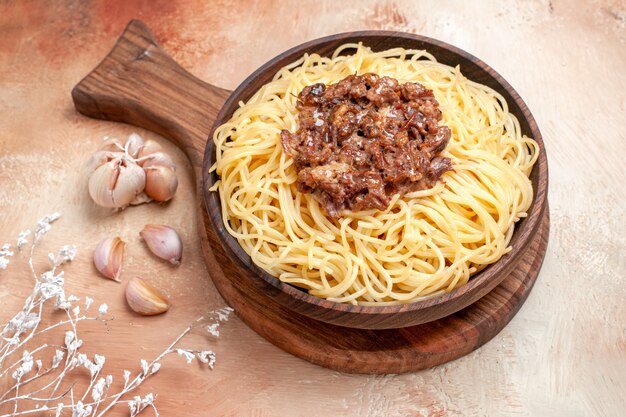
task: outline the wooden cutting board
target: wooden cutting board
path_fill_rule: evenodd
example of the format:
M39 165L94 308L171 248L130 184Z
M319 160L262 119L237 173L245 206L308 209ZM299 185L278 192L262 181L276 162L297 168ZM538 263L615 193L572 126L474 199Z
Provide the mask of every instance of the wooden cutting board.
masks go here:
M209 273L219 292L248 326L280 348L301 358L325 367L346 372L379 374L410 372L444 363L471 352L495 336L512 318L526 299L538 275L545 253L548 239L549 217L547 205L543 209L541 223L530 244L521 254L518 266L493 290L474 304L445 318L417 326L386 330L365 330L342 327L310 319L285 308L258 288L238 285L234 262L224 250L209 221L206 208L201 204L197 212L204 220L200 232ZM111 53L72 92L77 111L91 117L124 122L149 129L171 139L185 151L195 171L199 197L203 192L200 183L207 136L218 111L228 96L228 91L206 84L189 74L164 53L145 25L138 21L132 21ZM189 108L190 101L196 104Z

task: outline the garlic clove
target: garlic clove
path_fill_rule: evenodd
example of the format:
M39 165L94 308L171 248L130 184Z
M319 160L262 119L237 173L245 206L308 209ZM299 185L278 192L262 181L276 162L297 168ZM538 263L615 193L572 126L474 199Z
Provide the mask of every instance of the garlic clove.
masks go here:
M145 168L156 166L161 166L169 168L174 171L176 170L176 166L171 157L163 152L157 152L145 156L138 161L139 165Z
M120 276L125 243L118 237L103 239L95 248L93 257L93 261L96 268L104 277L120 282L119 276Z
M122 157L110 161L97 168L91 175L89 179L89 192L93 200L100 206L114 208L124 208L130 204L145 188L145 173L142 168L129 159Z
M155 288L143 279L138 277L132 277L129 281L126 288L125 294L127 302L130 308L137 313L145 316L157 315L166 312L170 306L169 300Z
M156 142L150 139L146 141L145 142L143 146L140 150L137 157L138 158L140 159L148 155L159 152L162 152L162 147Z
M176 175L172 169L160 166L156 166L154 167L144 168L146 175L145 190L144 190L147 196L157 201L162 202L169 201L174 195L177 189L178 183Z
M128 138L125 145L125 148L129 155L134 158L137 158L140 152L144 145L144 141L142 137L136 133L132 133Z
M146 243L153 254L162 259L166 260L175 265L179 265L182 257L182 251L183 247L181 238L175 230L169 226L149 224L144 226L144 228L140 233L140 235Z

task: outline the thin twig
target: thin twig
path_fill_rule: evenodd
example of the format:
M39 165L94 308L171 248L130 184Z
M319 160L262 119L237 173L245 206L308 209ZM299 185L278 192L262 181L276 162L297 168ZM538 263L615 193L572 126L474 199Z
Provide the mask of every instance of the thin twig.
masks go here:
M153 361L148 364L148 372L150 372L154 364L160 361L166 355L173 352L173 347L186 335L191 331L196 324L205 317L200 317L190 324L168 347L159 355ZM100 417L115 405L115 404L121 397L129 392L133 391L139 384L135 385L138 380L141 379L142 373L139 373L132 381L129 385L113 397L112 401L96 417ZM143 377L146 378L151 374L148 374Z
M157 372L161 365L160 361L167 355L178 351L189 361L195 359L204 363L210 357L210 367L214 362L214 354L210 351L201 351L194 349L178 349L177 345L204 317L198 318L183 330L166 349L150 362L141 359L141 369L132 380L124 374L124 386L119 392L110 395L112 376L103 377L104 357L95 354L93 362L79 351L82 344L78 331L78 323L87 320L107 321L100 316L106 313L107 307L103 304L98 311L99 316L79 315L78 298L71 296L67 297L64 289L61 265L74 259L76 249L69 246L62 247L57 256L53 254L49 256L51 268L39 276L35 269L33 259L36 245L50 229L50 223L59 217L55 214L43 218L38 222L30 248L28 263L35 285L20 311L0 331L0 379L12 375L16 382L0 396L0 405L13 403L13 412L0 417L12 417L56 410L71 410L73 415L101 417L117 404L128 404L132 415L137 416L150 406L157 417L159 413L154 403L156 396L151 393L144 397L124 398ZM25 345L40 335L67 325L65 345L43 344L30 352L24 349ZM91 372L88 386L75 393L75 381L61 394L56 394L67 377L83 367ZM64 311L67 318L46 327L42 325L43 306L50 300L56 302L56 306ZM50 347L58 348L48 368L43 367L43 362L34 356ZM23 401L31 401L44 404L36 408L19 410ZM31 382L47 377L43 386L29 391ZM218 323L226 318L217 310L217 317L207 316L216 321L209 328L215 328ZM50 402L69 397L71 404L60 403L51 409ZM18 242L18 250L22 244L24 237L21 233ZM85 299L86 309L94 301ZM2 365L9 359L12 364L6 367ZM93 401L85 403L90 393ZM233 310L223 311L226 316ZM13 357L19 354L20 359Z

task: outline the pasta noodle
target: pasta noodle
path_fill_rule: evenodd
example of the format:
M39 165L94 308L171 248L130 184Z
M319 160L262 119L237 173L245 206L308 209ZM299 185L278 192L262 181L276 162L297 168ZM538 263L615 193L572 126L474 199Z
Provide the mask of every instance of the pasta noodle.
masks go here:
M211 190L219 193L225 227L257 265L284 282L306 289L313 295L334 301L363 305L384 305L410 302L448 292L466 283L474 273L497 261L509 250L515 222L525 216L533 197L533 190L528 177L538 156L538 145L533 139L523 136L517 119L510 113L503 97L490 88L465 78L459 69L441 64L426 51L397 48L377 53L360 44L344 44L330 58L307 54L281 70L246 103L242 102L229 121L215 130L216 162L212 168L220 178ZM401 83L417 81L433 91L443 114L441 123L451 128L452 136L442 155L451 158L453 170L445 173L434 188L394 197L386 210L345 211L339 219L327 218L314 195L297 192L295 162L283 152L280 137L281 129L297 130L296 97L304 87L316 83L332 84L351 74L368 73L393 77Z

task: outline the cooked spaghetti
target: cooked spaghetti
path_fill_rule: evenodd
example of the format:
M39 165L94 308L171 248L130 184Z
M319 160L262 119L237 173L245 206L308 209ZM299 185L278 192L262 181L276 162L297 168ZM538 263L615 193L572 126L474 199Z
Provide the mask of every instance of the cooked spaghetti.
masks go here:
M224 225L255 263L284 282L306 289L313 295L334 301L365 305L381 305L411 302L450 291L466 283L474 273L497 261L509 250L515 222L524 217L532 202L533 190L528 177L538 156L538 145L533 139L523 136L517 118L510 113L503 97L491 88L466 79L459 69L440 64L426 51L397 48L377 53L360 44L344 44L330 58L307 54L295 62L283 68L246 103L241 103L230 120L215 131L216 163L212 168L220 178L210 190L219 192ZM297 175L293 159L284 152L280 135L282 130L297 131L298 125L297 96L304 88L317 83L332 84L350 75L367 73L391 77L402 83L416 82L433 91L443 114L442 121L451 131L450 141L441 154L451 160L452 170L445 173L433 188L393 196L385 210L342 211L338 217L327 216L315 195L299 192L296 187Z

